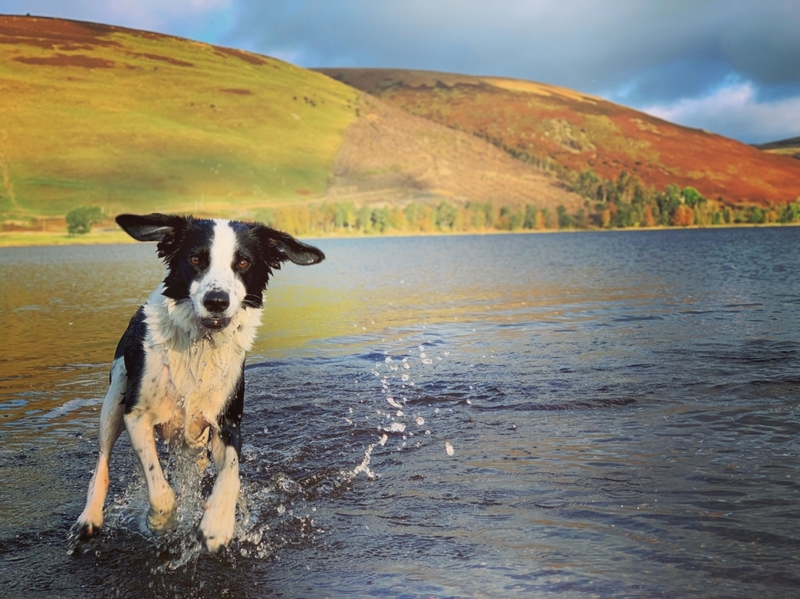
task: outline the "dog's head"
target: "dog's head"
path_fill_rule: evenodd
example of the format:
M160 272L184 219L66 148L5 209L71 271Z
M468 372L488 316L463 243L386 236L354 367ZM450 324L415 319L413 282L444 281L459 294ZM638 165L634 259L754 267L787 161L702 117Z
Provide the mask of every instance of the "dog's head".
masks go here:
M261 224L213 219L200 219L155 213L147 215L120 214L115 220L129 235L140 241L157 241L158 256L164 259L168 270L164 283L164 295L178 302L190 301L199 324L212 331L224 329L238 310L249 307L261 308L263 304L263 293L273 269L279 269L286 259L300 265L310 265L322 261L325 256L319 249L303 243L286 234Z

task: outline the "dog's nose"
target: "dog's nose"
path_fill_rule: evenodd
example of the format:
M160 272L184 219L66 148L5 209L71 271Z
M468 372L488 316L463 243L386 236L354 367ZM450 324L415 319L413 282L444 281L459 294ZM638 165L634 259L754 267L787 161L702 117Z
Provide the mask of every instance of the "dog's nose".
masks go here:
M228 293L218 290L214 290L207 293L203 301L203 304L208 311L212 313L222 313L226 311L230 304L230 301Z

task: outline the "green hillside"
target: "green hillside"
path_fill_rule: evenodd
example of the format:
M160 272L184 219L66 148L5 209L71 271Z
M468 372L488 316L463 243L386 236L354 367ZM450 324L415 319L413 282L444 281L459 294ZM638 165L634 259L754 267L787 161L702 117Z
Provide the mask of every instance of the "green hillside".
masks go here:
M186 210L221 214L271 202L288 202L323 193L345 128L356 119L358 92L327 77L268 57L161 35L115 27L54 19L0 16L0 218L7 221L41 215L62 215L77 205L96 204L111 214L124 210Z

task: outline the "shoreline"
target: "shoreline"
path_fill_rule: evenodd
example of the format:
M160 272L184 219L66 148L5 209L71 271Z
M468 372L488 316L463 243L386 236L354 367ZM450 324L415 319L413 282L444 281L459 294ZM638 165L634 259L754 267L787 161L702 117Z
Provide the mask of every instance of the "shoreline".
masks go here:
M650 231L741 228L784 227L800 226L800 223L763 223L757 224L740 223L732 224L704 226L694 225L683 227L657 226L653 227L638 227L603 229L596 228L588 229L552 229L534 230L526 229L510 231L504 230L460 231L455 232L437 231L428 232L398 231L386 233L351 233L340 233L324 235L312 234L295 236L302 239L340 239L373 238L485 235L534 234ZM65 232L22 231L0 232L0 249L9 248L38 247L58 247L78 245L100 245L131 244L138 243L121 230L96 230L84 235L70 236Z

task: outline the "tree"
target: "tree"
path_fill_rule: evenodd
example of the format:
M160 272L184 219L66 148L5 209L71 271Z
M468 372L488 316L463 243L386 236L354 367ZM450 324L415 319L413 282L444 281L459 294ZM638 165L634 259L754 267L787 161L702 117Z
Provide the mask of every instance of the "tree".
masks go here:
M680 204L673 213L670 223L675 226L689 226L693 224L694 220L694 214L691 208L685 204Z
M694 209L697 204L705 201L705 200L698 190L690 186L686 186L682 191L682 195L686 204L690 207Z
M577 193L589 199L593 200L597 199L598 186L600 185L600 179L592 169L588 168L582 171L578 177L573 189Z
M753 224L760 224L766 222L766 211L756 206L751 206L748 210L746 214L746 222Z
M371 220L373 229L379 233L384 233L389 228L390 212L387 207L380 207L382 208L377 208L372 211Z
M103 213L101 208L97 206L81 206L72 210L66 214L67 231L70 236L88 234L93 226L103 219Z
M800 198L793 202L787 203L782 209L777 220L782 223L792 223L800 220Z
M666 225L671 223L673 214L678 207L682 205L680 189L675 183L669 183L663 193L658 194L656 199L659 209L659 224Z
M372 211L369 206L363 205L358 211L356 217L356 225L359 231L364 232L370 232L372 225Z
M561 229L568 229L573 227L574 223L572 216L568 214L566 207L560 204L557 208L558 227Z
M455 223L457 210L452 205L445 201L442 201L436 209L435 218L435 224L442 230L452 230Z
M536 229L536 220L538 212L535 206L529 204L525 206L525 210L523 224L524 229Z
M653 214L652 207L649 205L645 205L643 209L642 218L639 226L648 227L652 227L656 225L656 220Z

